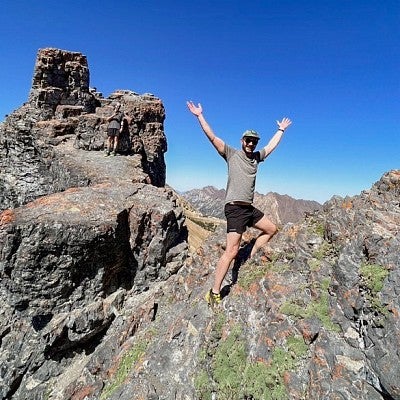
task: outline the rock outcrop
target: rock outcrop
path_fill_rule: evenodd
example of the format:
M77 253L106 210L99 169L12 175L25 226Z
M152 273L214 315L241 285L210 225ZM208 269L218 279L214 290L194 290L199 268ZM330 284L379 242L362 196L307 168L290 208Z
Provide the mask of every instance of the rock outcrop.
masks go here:
M62 375L83 353L91 353L107 333L127 297L147 291L152 282L166 280L182 266L188 250L187 235L182 209L177 205L174 193L165 187L165 163L166 139L163 132L164 108L161 100L152 95L140 95L124 90L115 91L107 100L89 88L89 72L85 55L55 49L39 50L29 101L9 116L0 128L0 166L1 170L0 227L0 362L2 369L0 376L0 399L46 399L48 377ZM102 150L106 136L106 120L116 102L121 103L129 123L129 133L119 150L121 156L104 159Z
M161 100L150 94L140 95L130 90L117 90L107 98L89 87L89 71L86 57L79 53L69 52L56 49L43 49L38 52L29 99L24 105L7 117L0 127L0 209L15 208L41 196L65 190L69 187L83 187L89 184L87 176L82 171L65 164L65 153L62 145L73 142L73 148L89 151L98 151L103 149L107 136L107 119L112 113L116 103L120 103L129 123L129 129L121 136L119 152L123 154L136 155L140 163L140 168L146 176L140 179L162 188L165 184L166 171L164 156L167 146L163 125L165 117L165 111Z
M122 332L130 332L134 324L135 335L118 345L115 336L101 343L102 357L93 356L81 377L75 381L69 398L84 398L82 393L88 394L88 398L128 399L133 392L138 399L329 399L400 399L398 346L400 327L400 306L398 293L400 262L400 210L399 206L400 171L390 171L369 190L350 198L335 197L324 205L324 210L308 216L300 223L287 225L272 241L268 252L259 254L255 259L236 264L224 288L225 296L220 308L210 311L202 297L211 284L216 261L223 251L225 236L223 227L209 238L197 254L189 259L176 275L132 301L141 310L139 323L137 312L125 310ZM246 239L250 243L253 232L249 232ZM247 244L240 250L245 256ZM115 354L114 360L110 362L109 354Z
M307 215L302 221L284 225L265 250L248 260L248 253L257 232L246 232L239 254L224 284L222 305L211 310L202 298L212 283L216 263L225 246L225 227L222 223L194 253L188 254L187 233L180 199L152 175L156 173L144 161L151 163L146 152L107 159L95 150L97 130L88 141L75 129L61 137L48 135L50 123L68 122L76 116L53 117L48 108L30 104L10 115L1 128L1 144L8 143L10 150L1 160L4 166L11 160L25 166L25 176L20 169L9 167L4 175L0 220L0 399L92 400L281 399L306 400L337 399L400 400L399 370L400 318L400 170L387 172L371 189L353 197L335 197L324 204L323 209ZM59 99L83 98L72 94L77 88L72 84ZM162 149L164 137L159 145L155 141L153 149ZM42 175L43 192L36 192ZM74 68L78 81L85 75ZM83 113L77 117L79 121L92 115ZM15 185L20 178L25 184Z

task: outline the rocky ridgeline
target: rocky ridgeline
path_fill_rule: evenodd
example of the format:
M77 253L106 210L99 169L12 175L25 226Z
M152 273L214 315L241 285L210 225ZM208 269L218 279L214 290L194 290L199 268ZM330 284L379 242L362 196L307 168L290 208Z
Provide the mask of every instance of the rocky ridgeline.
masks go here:
M236 263L224 289L226 295L220 308L214 312L205 305L202 297L211 284L215 265L224 248L225 236L223 228L210 237L196 255L188 259L177 275L153 289L141 303L145 309L154 311L153 305L157 304L157 314L148 311L147 320L137 327L136 336L127 348L120 347L119 360L106 367L115 380L104 388L105 398L126 400L132 392L140 399L291 399L297 400L346 399L384 400L400 399L399 368L400 308L399 296L400 270L400 171L391 171L383 176L373 187L359 196L344 198L336 197L324 204L324 209L309 216L298 224L287 224L271 242L269 250L252 260L244 261L255 232L247 232L240 254L241 262ZM93 381L99 386L101 379L97 371L84 377L85 389L95 391Z
M84 111L77 116L51 117L38 105L24 106L8 117L1 129L2 156L24 165L26 174L8 167L2 182L5 188L0 219L0 398L20 400L31 399L65 400L198 399L292 399L296 400L347 399L385 400L400 399L399 375L400 311L400 171L389 171L369 190L353 197L334 197L319 210L297 223L286 224L271 241L269 248L249 261L246 257L256 233L251 230L246 233L239 256L225 284L223 301L219 309L211 310L202 299L212 282L216 263L224 248L225 230L222 224L194 254L187 254L187 236L180 201L171 189L150 182L160 182L153 176L156 170L148 167L151 162L149 143L143 140L143 152L107 159L95 150L100 140L76 130L86 115L88 128L93 115ZM72 122L79 121L67 135L52 135L51 123ZM103 99L94 114L102 114L114 99ZM83 98L72 94L74 86L61 95L56 91L59 99ZM152 149L165 148L165 138L158 144L154 140ZM34 192L39 180L44 188L42 194ZM118 99L134 96L118 90ZM20 178L26 184L17 186ZM142 139L145 128L138 133Z

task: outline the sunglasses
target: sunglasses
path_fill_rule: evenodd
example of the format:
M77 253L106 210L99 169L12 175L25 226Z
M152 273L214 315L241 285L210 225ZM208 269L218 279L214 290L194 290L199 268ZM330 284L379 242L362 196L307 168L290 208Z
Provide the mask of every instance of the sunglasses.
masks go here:
M258 141L258 139L256 138L245 137L244 140L246 144L248 144L252 143L256 145L257 145Z

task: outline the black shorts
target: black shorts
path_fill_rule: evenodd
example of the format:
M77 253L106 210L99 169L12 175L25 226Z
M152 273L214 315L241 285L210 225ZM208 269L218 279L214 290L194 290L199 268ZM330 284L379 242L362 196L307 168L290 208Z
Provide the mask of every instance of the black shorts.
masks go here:
M108 128L107 133L109 137L119 137L119 131L121 131L117 128Z
M259 210L251 205L243 205L233 204L227 203L224 210L227 221L227 233L231 232L235 232L240 234L244 233L247 227L251 227L255 225L265 214Z

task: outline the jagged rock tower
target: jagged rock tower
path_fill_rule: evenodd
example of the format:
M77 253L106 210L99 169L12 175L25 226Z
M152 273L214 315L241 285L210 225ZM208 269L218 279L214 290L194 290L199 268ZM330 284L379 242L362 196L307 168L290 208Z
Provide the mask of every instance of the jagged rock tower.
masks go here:
M120 139L120 154L139 155L139 167L146 176L145 180L160 188L165 185L166 170L164 157L167 147L163 126L165 111L161 100L153 95L147 94L140 95L128 90L117 90L107 98L103 98L102 94L89 87L89 70L86 57L80 53L48 48L39 50L35 65L33 79L28 101L21 107L6 118L5 122L0 125L0 169L2 173L0 179L0 210L21 205L47 194L63 190L71 186L86 186L87 180L83 174L71 173L70 168L62 164L66 151L59 146L68 142L73 144L74 148L89 151L102 150L106 139L107 118L111 113L116 102L120 102L129 122L129 132Z

